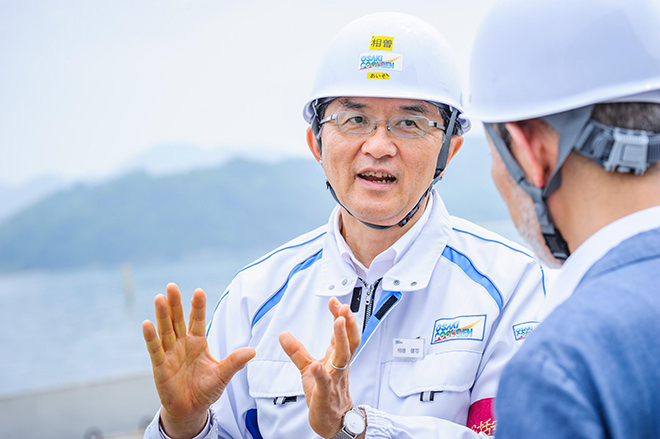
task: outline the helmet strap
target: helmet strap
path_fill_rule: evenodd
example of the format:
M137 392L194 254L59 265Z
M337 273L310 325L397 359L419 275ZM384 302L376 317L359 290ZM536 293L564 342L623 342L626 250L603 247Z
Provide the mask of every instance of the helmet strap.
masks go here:
M314 113L311 120L311 126L312 132L316 139L319 150L319 156L322 156L322 148L321 135L322 127L320 123L322 116L318 112L318 108L324 104L328 103L337 98L334 97L327 97L325 98L321 98L314 101L311 106Z
M490 123L484 123L485 128L502 161L506 167L511 177L531 198L533 202L535 211L546 245L554 257L561 262L565 261L569 255L568 246L550 217L545 197L543 195L543 189L532 185L527 179L524 173L511 153L505 142Z
M365 225L371 228L378 230L383 230L391 228L398 225L400 227L405 226L416 213L419 209L423 201L431 190L432 185L428 187L422 196L416 204L411 210L402 220L395 224L389 225L379 225L364 221L354 215L349 209L344 206L338 198L334 190L328 181L326 181L326 185L332 196L338 204L352 216Z
M444 132L443 140L440 152L438 156L434 178L431 184L431 186L441 179L441 174L445 169L447 164L448 156L455 127L459 113L457 109L452 107L451 110L450 120Z
M589 106L545 117L543 119L557 130L560 134L558 159L555 168L546 185L541 188L532 185L528 180L503 139L496 131L491 123L484 123L487 132L499 154L511 177L531 198L534 204L535 211L546 245L553 256L562 263L567 259L570 253L566 242L550 216L547 204L547 198L561 185L561 178L560 169L569 155L582 130L590 118L593 106Z

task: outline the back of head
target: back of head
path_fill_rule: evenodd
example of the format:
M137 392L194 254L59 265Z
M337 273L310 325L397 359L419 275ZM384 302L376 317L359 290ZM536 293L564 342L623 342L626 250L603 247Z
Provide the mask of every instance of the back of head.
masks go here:
M475 39L471 57L468 106L468 115L484 122L488 133L512 177L534 201L535 209L547 246L558 260L564 260L569 254L567 246L548 213L547 199L561 184L561 167L573 150L585 156L607 171L641 174L660 159L660 2L656 0L623 1L619 0L496 0L482 22ZM559 133L556 167L545 186L541 188L531 185L506 145L506 135L493 124L526 120L540 118Z

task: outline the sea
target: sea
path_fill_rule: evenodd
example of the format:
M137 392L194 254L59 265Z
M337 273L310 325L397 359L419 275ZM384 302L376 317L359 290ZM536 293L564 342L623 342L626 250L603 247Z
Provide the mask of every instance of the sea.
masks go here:
M87 382L118 378L151 371L151 365L142 335L141 324L144 319L155 321L153 302L156 294L163 293L168 282L176 282L181 289L187 321L193 290L203 288L207 295L207 319L227 286L237 271L266 252L268 248L229 254L195 257L173 262L145 263L51 271L44 270L0 273L0 397L33 392Z

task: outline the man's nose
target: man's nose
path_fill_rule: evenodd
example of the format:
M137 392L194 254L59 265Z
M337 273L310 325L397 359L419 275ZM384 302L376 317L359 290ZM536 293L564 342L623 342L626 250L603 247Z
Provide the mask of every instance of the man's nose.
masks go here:
M394 140L397 137L392 134L388 128L388 120L377 120L375 129L366 137L362 147L364 153L368 154L378 159L388 156L392 156L396 155L397 147Z

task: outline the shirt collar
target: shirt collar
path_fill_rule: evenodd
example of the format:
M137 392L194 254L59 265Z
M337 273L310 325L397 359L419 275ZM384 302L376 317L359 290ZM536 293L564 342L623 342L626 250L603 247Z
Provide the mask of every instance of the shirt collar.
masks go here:
M406 251L417 237L424 226L427 222L433 205L433 197L431 196L423 213L419 220L399 239L390 247L375 257L368 269L358 260L357 260L341 234L340 230L341 210L337 207L332 215L336 217L332 222L333 226L329 233L334 237L342 259L352 264L356 270L357 274L368 284L374 283L377 279L382 278L387 271L395 264Z
M607 225L596 232L574 251L565 262L553 282L544 307L544 317L571 295L589 269L608 252L625 240L640 233L660 227L660 205L630 214Z
M430 265L414 259L421 259L425 261L435 253L441 254L448 239L449 216L439 195L433 190L426 208L418 221L398 240L390 247L376 257L368 269L356 259L340 233L340 209L338 205L331 214L325 239L322 261L322 275L320 295L338 296L350 293L360 277L370 284L383 277L383 289L393 289L397 291L419 289L427 286L435 260ZM404 259L411 259L416 262L403 264ZM401 265L409 265L407 270L400 269ZM433 242L437 243L437 248L429 247ZM419 243L426 240L424 244Z

